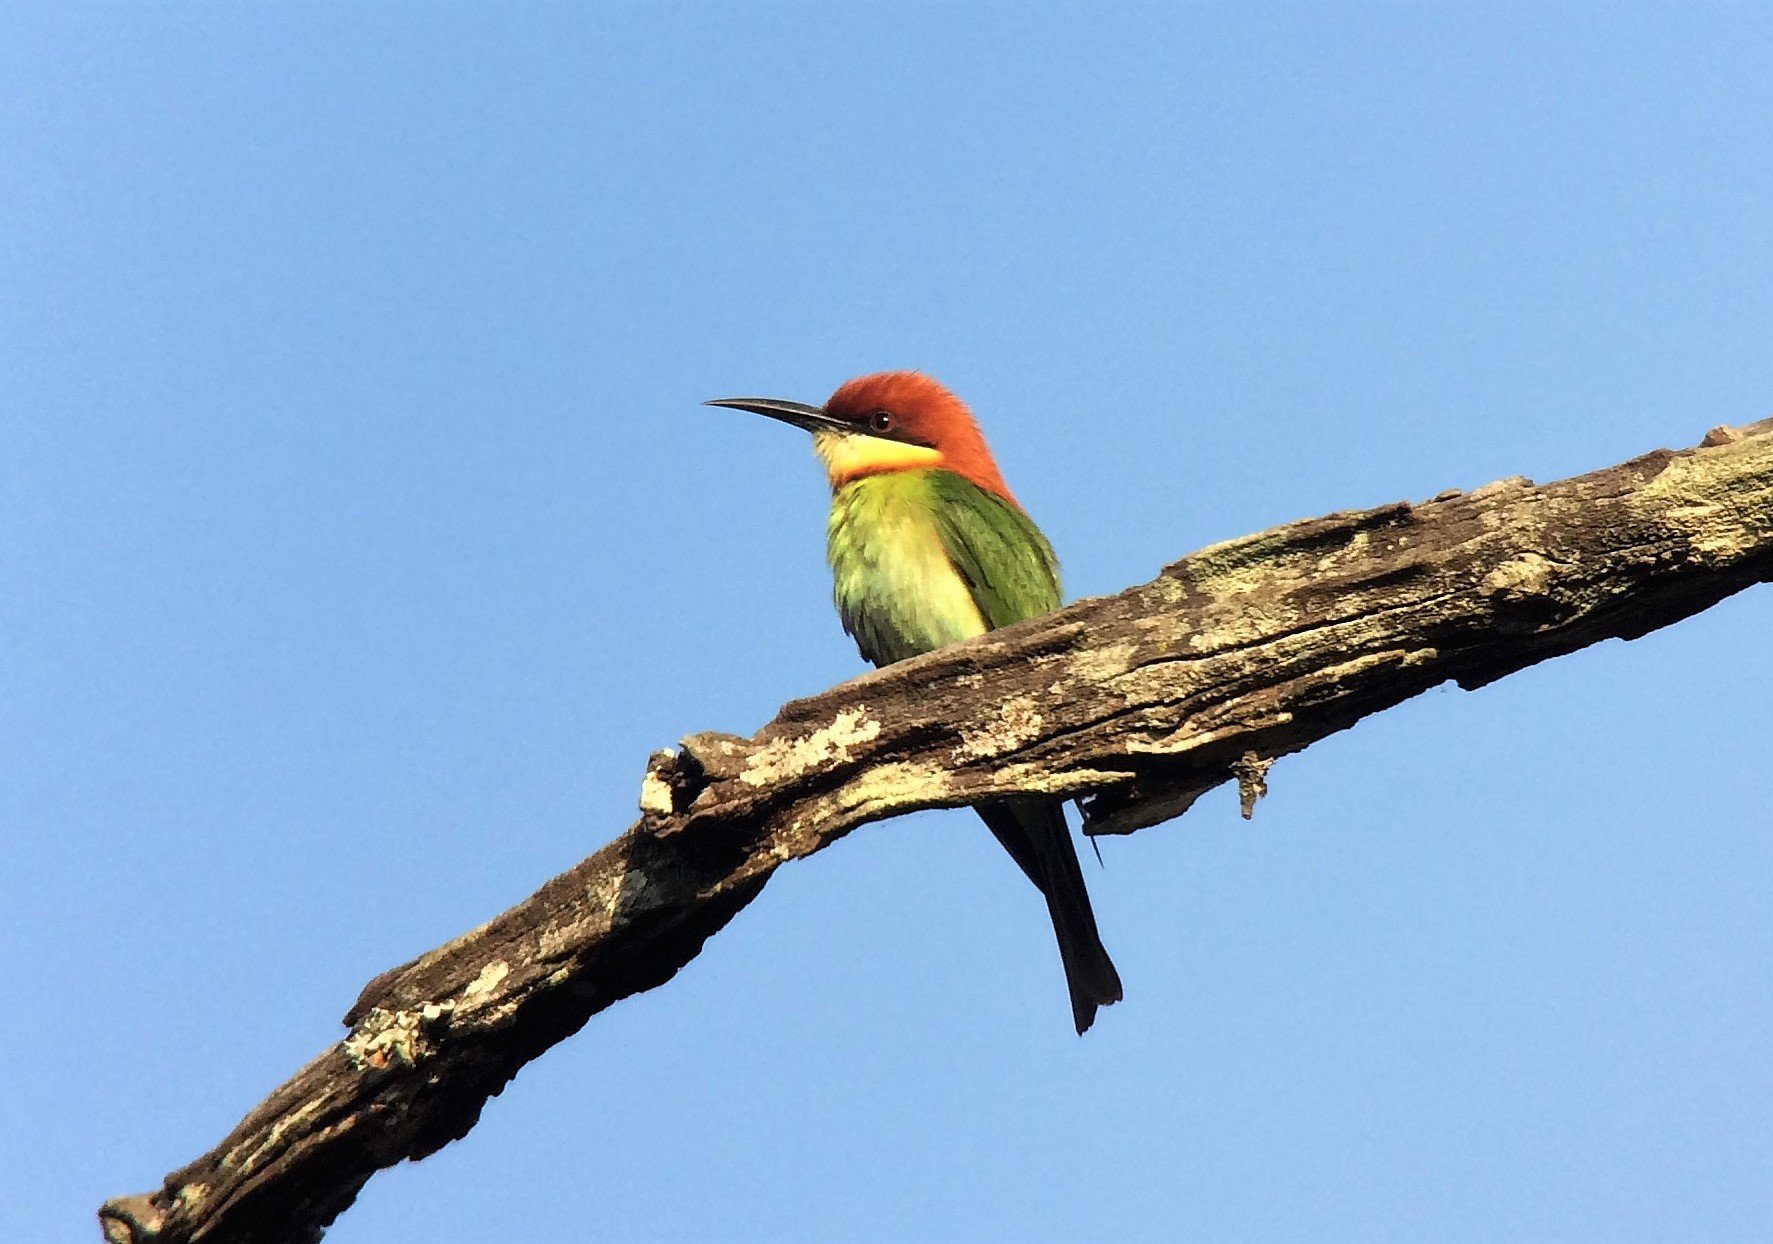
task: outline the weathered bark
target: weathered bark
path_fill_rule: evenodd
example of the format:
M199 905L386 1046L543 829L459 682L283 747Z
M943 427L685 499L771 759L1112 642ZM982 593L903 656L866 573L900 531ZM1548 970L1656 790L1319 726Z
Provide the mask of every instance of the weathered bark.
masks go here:
M168 1177L160 1192L109 1201L100 1214L111 1241L314 1240L377 1169L428 1154L471 1129L485 1103L524 1065L616 1000L666 982L789 860L809 855L867 821L1024 790L1081 798L1093 833L1125 833L1179 815L1206 789L1238 780L1247 816L1272 761L1451 678L1467 689L1611 636L1632 638L1697 612L1752 583L1773 579L1773 419L1740 430L1717 429L1697 450L1654 453L1593 474L1540 487L1515 478L1462 494L1303 521L1207 548L1168 567L1154 581L859 678L785 708L752 738L698 733L652 758L640 791L641 818L617 839L496 919L369 983L345 1019L351 1030L249 1114L214 1151Z

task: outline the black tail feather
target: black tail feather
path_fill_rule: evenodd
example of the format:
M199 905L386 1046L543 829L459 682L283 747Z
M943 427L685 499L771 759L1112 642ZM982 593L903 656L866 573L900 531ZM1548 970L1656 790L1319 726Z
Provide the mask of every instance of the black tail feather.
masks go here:
M1077 1031L1080 1035L1091 1026L1098 1008L1122 1000L1121 980L1101 940L1061 801L1031 796L1021 796L979 805L976 810L1017 864L1045 896L1060 950Z

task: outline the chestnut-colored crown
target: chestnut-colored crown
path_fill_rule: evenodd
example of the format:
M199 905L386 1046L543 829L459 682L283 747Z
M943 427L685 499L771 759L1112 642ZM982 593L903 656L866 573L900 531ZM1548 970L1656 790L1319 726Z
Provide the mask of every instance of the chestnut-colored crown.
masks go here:
M932 378L915 370L868 374L847 381L835 391L825 405L825 412L867 430L875 416L883 411L891 419L886 436L934 448L941 455L941 467L1015 504L972 413L958 397Z

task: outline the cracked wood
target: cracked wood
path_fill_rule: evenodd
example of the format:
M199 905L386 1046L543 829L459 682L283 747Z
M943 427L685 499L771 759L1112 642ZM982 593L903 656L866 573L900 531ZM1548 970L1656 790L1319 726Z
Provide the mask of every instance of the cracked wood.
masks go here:
M351 1031L253 1110L215 1150L167 1177L160 1191L108 1201L100 1220L111 1241L313 1241L378 1169L428 1154L471 1129L485 1103L523 1066L616 1000L666 982L789 860L811 854L867 821L1024 790L1080 798L1092 833L1126 833L1179 815L1206 789L1237 780L1247 815L1274 760L1451 678L1469 689L1608 637L1632 638L1690 615L1773 573L1773 419L1739 429L1715 429L1696 450L1655 453L1581 477L1541 486L1516 478L1423 502L1332 514L1215 545L1168 566L1154 581L882 670L789 705L753 737L700 733L653 757L641 786L641 818L622 835L506 913L368 984L345 1019Z

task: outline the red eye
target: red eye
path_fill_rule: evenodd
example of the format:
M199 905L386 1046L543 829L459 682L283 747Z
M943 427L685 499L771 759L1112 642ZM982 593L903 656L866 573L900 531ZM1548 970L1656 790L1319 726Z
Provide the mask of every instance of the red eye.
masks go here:
M876 432L885 432L891 429L893 421L889 412L882 410L873 413L869 418L869 427Z

